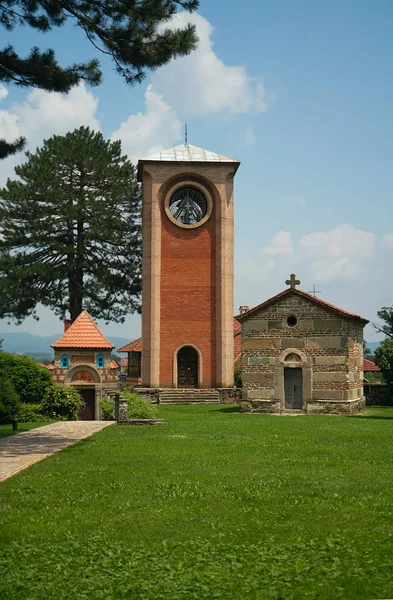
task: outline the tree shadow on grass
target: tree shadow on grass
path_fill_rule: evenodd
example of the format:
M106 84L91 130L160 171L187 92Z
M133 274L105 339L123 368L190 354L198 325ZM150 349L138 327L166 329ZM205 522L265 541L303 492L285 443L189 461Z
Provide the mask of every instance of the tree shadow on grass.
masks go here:
M218 412L223 413L239 413L240 411L240 407L238 406L234 406L230 405L232 406L226 406L228 407L218 409Z

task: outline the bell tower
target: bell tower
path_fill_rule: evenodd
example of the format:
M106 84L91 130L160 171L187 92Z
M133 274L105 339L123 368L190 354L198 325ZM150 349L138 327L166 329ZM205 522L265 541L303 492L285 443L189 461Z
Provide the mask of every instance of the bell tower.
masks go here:
M142 333L143 343L142 366L142 386L153 388L216 388L233 386L233 343L234 201L233 178L241 162L188 144L184 144L139 161L138 172L143 192L142 226L143 252L142 283Z

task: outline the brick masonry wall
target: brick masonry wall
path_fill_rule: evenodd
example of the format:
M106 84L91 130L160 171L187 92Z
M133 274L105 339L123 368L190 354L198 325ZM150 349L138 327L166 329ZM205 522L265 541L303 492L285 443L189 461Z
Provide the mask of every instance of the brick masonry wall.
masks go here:
M175 350L181 345L191 343L200 349L203 359L203 387L215 387L216 377L216 265L215 248L216 244L215 211L204 225L190 230L179 228L169 220L162 205L161 264L161 324L160 345L161 349L160 366L160 379L162 387L171 387L173 383L173 358Z
M363 327L361 323L347 319L306 299L293 294L287 296L250 317L242 326L242 365L243 401L258 398L274 402L276 391L276 370L278 359L286 349L293 348L305 357L307 367L312 368L312 399L320 401L326 400L341 401L355 400L363 396L362 382L363 378ZM286 318L290 315L295 315L298 320L297 326L291 328L286 323ZM286 360L292 361L289 355ZM291 358L296 361L296 355Z

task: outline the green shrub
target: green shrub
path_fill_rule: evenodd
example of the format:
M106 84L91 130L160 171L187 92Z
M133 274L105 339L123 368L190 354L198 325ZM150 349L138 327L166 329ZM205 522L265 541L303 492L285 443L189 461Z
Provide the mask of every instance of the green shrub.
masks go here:
M5 372L0 375L0 422L9 423L12 419L13 412L18 410L20 402L19 396L15 390L10 379Z
M242 373L240 361L235 363L234 372L234 384L236 388L242 388Z
M22 403L31 404L36 404L40 403L47 389L53 386L53 379L50 371L44 368L27 356L15 356L2 352L0 355L0 371L4 371L8 376Z
M78 420L78 414L85 404L80 395L74 387L67 387L56 384L46 390L42 403L42 410L44 415L53 418L53 417L71 421Z
M115 418L115 413L114 402L112 398L108 397L103 397L100 401L99 403L102 410L102 412L104 420L114 420Z
M122 396L127 399L128 409L128 419L134 418L139 419L147 418L145 419L156 418L157 414L157 409L151 403L140 396L137 393L125 391L122 392Z
M43 414L42 404L21 404L18 409L18 421L23 423L24 422L43 422L48 420L47 416Z

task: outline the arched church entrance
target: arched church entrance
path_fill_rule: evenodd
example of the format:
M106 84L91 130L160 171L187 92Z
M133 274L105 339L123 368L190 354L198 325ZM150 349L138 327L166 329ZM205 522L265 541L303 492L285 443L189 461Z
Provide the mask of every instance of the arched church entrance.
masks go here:
M199 357L197 350L190 346L184 346L177 352L177 386L180 388L198 388Z

